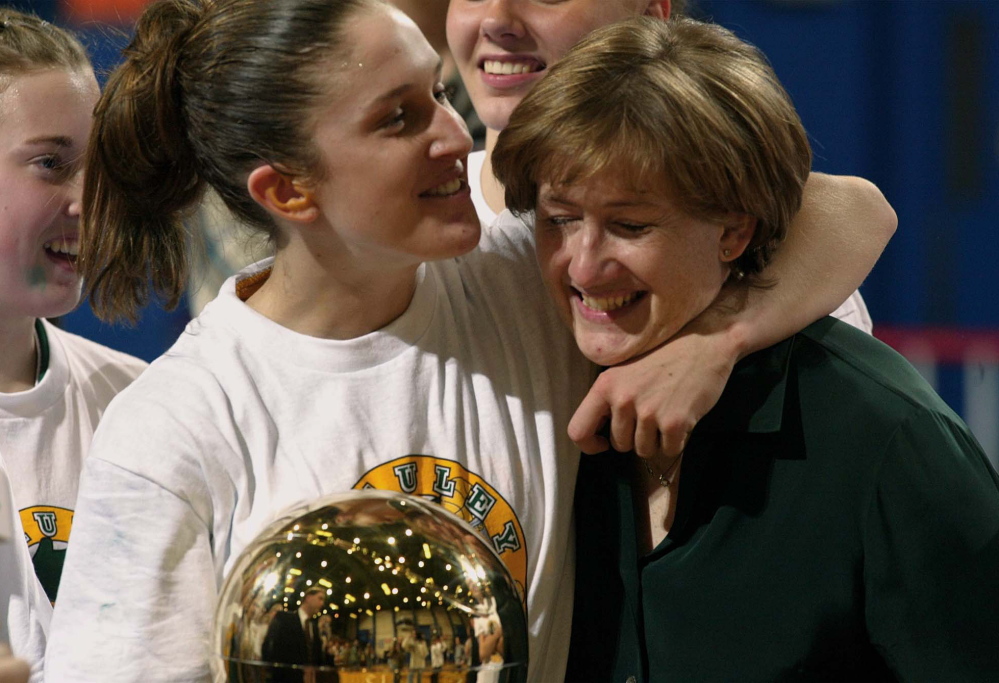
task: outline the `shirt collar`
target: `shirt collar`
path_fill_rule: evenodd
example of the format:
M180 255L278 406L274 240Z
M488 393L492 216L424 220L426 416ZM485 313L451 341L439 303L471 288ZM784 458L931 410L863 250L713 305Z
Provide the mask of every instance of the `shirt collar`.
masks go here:
M698 431L725 433L773 434L781 431L785 413L785 404L790 402L788 377L794 336L780 343L746 357L736 365L724 391L717 404L698 424Z

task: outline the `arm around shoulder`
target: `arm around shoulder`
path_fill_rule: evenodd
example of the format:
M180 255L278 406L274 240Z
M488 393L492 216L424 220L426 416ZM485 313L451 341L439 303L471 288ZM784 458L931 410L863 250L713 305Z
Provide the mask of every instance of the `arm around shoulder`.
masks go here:
M897 222L894 211L874 184L859 178L811 173L806 184L802 205L789 228L786 240L762 275L773 286L748 288L740 284L725 287L713 305L692 321L667 343L644 356L603 372L570 422L569 435L586 453L597 453L611 446L620 451L634 450L645 458L660 452L673 456L682 451L692 427L715 405L736 362L748 354L772 346L837 309L863 282L894 232ZM610 442L597 433L607 416L611 417Z
M764 279L772 281L773 287L750 289L742 302L736 301L733 328L741 327L740 334L746 352L758 351L780 341L833 311L858 289L874 266L897 227L897 216L877 187L862 178L811 173L806 183L801 207L788 229L786 239L764 273Z

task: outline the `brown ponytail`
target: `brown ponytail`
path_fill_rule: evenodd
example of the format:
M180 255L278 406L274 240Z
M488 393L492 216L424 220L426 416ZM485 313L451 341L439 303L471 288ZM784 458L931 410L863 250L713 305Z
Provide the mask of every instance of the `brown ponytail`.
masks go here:
M154 291L169 308L178 305L188 272L187 236L183 221L209 184L240 219L271 234L274 223L246 192L246 175L263 161L292 174L322 175L312 141L310 115L315 103L330 96L328 59L344 49L341 27L354 11L379 0L161 0L148 7L138 22L134 39L124 51L125 62L112 74L97 107L85 175L81 247L78 264L95 312L104 319L126 318L133 322Z
M83 200L84 210L79 266L89 288L92 307L103 318L123 315L134 321L136 311L149 301L147 280L170 308L177 305L187 273L186 238L180 213L198 198L203 185L196 168L194 154L184 135L179 86L177 82L178 60L185 40L199 17L192 2L181 1L156 4L140 19L133 42L125 49L125 63L112 74L95 111L95 124L89 144Z

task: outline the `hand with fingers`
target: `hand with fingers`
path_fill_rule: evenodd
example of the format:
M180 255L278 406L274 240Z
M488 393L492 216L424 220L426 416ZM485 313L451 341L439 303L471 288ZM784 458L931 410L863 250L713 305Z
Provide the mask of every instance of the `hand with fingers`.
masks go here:
M741 357L744 346L738 342L740 336L732 326L724 325L719 329L709 315L693 321L670 341L644 355L602 372L570 421L568 434L584 453L600 453L610 447L619 452L633 451L643 458L679 455L684 449L690 434L698 422L719 400L735 364ZM609 418L610 430L603 430Z

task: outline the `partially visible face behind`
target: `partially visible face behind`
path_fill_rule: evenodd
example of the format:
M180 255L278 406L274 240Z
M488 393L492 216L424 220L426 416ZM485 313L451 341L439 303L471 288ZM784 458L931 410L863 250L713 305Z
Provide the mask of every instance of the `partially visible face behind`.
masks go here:
M0 320L58 316L70 312L79 302L81 283L74 267L78 241L83 155L91 126L92 112L99 95L97 83L91 70L48 69L0 78L0 196Z
M691 218L674 207L663 183L632 184L624 180L629 175L619 166L613 166L571 185L545 183L540 185L536 221L537 256L548 288L584 355L601 366L616 365L651 350L671 337L715 300L729 272L721 252L728 247L736 257L741 250L723 223Z
M326 173L313 189L318 206L334 232L338 249L358 267L375 270L410 266L421 262L449 258L468 252L478 244L480 225L470 199L464 162L472 143L463 121L447 101L440 78L440 59L412 21L398 10L380 6L362 11L345 26L353 46L348 56L330 65L333 81L331 102L319 110L314 136Z
M668 11L668 4L646 0L451 0L447 22L448 43L478 116L489 128L499 131L505 128L513 110L534 84L543 77L547 69L568 52L570 48L595 29L628 17L648 12L661 16Z

